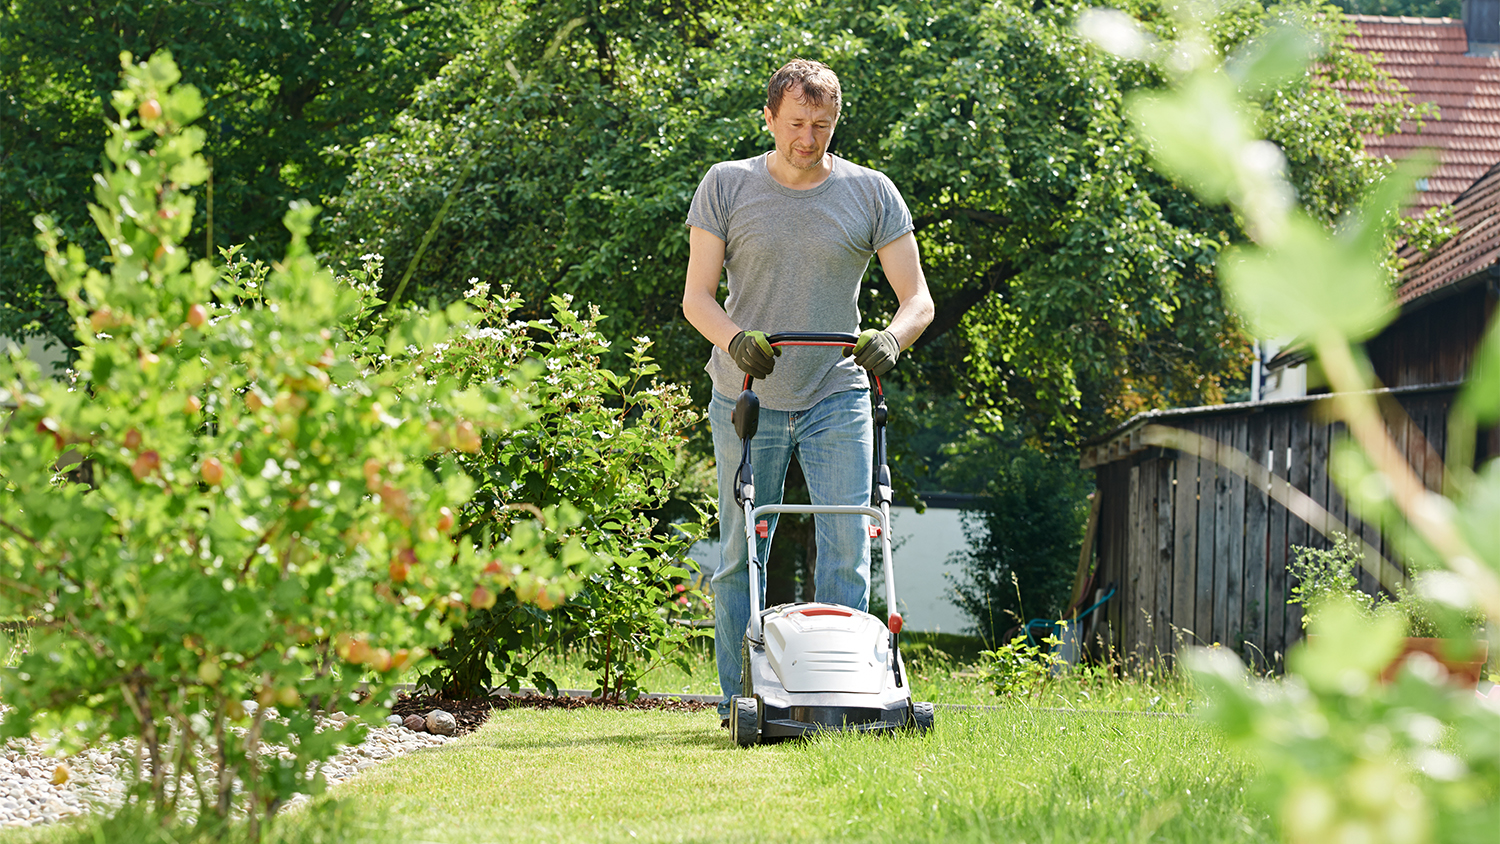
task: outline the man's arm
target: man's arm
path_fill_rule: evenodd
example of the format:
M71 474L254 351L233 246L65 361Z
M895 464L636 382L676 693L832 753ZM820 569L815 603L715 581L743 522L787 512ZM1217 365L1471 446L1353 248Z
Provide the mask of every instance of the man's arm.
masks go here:
M727 353L730 342L741 330L728 316L716 299L725 256L725 243L712 233L697 227L690 227L690 255L682 304L685 317L704 337ZM929 321L931 309L929 300Z
M933 319L934 305L926 284L920 261L918 246L913 233L908 233L883 247L877 252L882 268L898 299L898 309L887 329L898 339L901 350L909 349Z

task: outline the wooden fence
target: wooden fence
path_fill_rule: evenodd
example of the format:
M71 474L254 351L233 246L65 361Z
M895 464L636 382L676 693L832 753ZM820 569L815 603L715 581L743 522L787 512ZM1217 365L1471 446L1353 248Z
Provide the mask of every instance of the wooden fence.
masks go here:
M1284 653L1302 635L1300 607L1287 604L1293 546L1330 547L1332 542L1296 513L1333 532L1309 513L1308 499L1325 510L1334 529L1341 523L1384 559L1377 562L1380 579L1390 583L1401 578L1400 537L1385 536L1350 507L1330 477L1330 458L1342 434L1342 424L1328 422L1327 396L1146 413L1085 449L1083 466L1095 468L1100 505L1092 599L1114 585L1118 592L1082 630L1091 646L1132 662L1170 660L1180 645L1220 643L1263 670L1281 670ZM1383 411L1394 436L1430 489L1441 488L1448 410L1456 390L1450 386L1380 391ZM1269 472L1228 470L1232 449ZM1151 443L1187 439L1196 434L1209 449L1167 448ZM1376 576L1363 571L1360 587L1373 594L1380 588Z

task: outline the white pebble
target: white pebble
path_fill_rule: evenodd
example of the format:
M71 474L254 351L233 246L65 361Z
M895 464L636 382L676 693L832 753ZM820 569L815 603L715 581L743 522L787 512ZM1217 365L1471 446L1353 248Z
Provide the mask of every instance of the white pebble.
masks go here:
M0 829L49 823L86 813L96 806L109 811L124 801L126 785L120 776L135 763L134 742L126 740L106 747L90 748L65 761L48 755L41 741L22 739L0 744ZM323 763L322 773L329 786L341 783L377 764L415 750L447 744L449 737L413 733L396 724L369 728L363 744L344 746L337 755ZM66 761L72 774L62 785L53 785L51 781L59 763ZM343 713L335 713L320 726L337 727L349 720ZM283 748L266 748L266 752L288 759L291 755ZM304 802L299 798L288 805Z

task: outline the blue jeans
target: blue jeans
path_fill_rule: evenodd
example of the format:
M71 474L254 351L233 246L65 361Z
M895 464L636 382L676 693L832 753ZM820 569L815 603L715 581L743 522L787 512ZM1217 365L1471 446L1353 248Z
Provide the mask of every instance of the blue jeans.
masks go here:
M756 506L781 502L787 469L794 451L805 475L812 504L869 505L873 471L873 424L869 391L855 390L833 394L806 411L792 412L760 409L758 432L751 442ZM749 579L744 512L734 499L733 483L743 448L730 419L735 402L714 391L709 410L717 463L722 560L711 581L715 605L715 651L723 699L717 707L722 718L729 715L729 696L741 693L741 644L749 622ZM816 600L867 611L870 579L869 518L857 515L816 515L816 570L814 587ZM772 541L770 537L758 541L758 556L764 565ZM766 519L773 537L777 520L774 514ZM765 580L762 576L760 601L764 607Z

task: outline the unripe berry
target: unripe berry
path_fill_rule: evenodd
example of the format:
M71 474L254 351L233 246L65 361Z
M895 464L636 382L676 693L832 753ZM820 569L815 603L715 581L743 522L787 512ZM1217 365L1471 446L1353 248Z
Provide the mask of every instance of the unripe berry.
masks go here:
M476 586L471 593L469 602L472 607L476 609L488 609L494 606L496 602L496 598L495 594L483 586Z
M132 466L132 472L137 481L143 481L160 467L160 456L155 450L149 450L138 455Z

